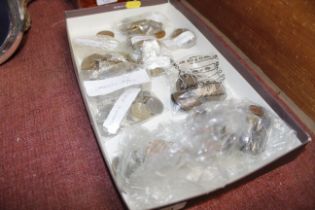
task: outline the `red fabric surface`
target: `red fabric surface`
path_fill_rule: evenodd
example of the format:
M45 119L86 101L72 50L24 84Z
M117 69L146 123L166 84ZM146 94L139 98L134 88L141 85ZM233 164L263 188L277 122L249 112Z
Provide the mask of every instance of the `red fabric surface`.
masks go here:
M44 0L37 0L29 7L33 21L32 28L26 37L25 44L11 61L0 67L0 209L104 209L108 210L125 209L113 184L97 144L82 100L73 69L66 33L64 10L73 8L70 2L59 0L52 1ZM259 209L266 210L281 209L285 210L294 209L315 209L315 147L312 142L304 149L283 159L250 177L224 189L192 202L188 209L232 209L246 210Z

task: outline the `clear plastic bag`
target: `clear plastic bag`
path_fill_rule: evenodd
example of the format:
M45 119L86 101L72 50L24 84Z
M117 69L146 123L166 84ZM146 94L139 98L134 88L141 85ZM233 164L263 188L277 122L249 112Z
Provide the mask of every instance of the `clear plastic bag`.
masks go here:
M252 103L235 101L228 101L221 103L211 103L193 110L184 120L172 120L166 123L162 123L157 129L150 131L140 127L133 127L122 135L123 140L120 146L121 154L117 157L114 171L120 188L134 204L135 209L142 209L183 199L196 194L204 193L211 189L221 186L238 177L263 165L265 160L295 144L295 132L284 124L283 121L265 109Z
M170 82L174 83L173 93L171 96L172 101L174 105L175 111L182 110L187 111L206 102L211 101L223 101L226 97L226 93L225 88L223 82L225 77L219 67L219 61L217 55L199 55L195 56L191 56L181 60L175 64L178 71L178 76Z
M92 101L91 106L98 126L102 132L103 136L108 136L117 134L121 127L127 127L135 124L144 122L162 113L163 111L163 104L158 98L148 91L145 90L150 88L147 86L142 88L140 87L134 87L123 89L112 94L100 97L94 98Z
M84 79L95 80L100 79L104 79L110 77L117 76L126 73L134 71L140 68L137 64L132 61L127 53L112 52L108 52L103 54L95 53L84 58L81 63L81 69Z
M119 27L120 31L124 34L129 36L134 35L149 35L154 36L158 38L162 38L165 36L164 25L164 24L168 22L166 17L159 13L147 13L149 14L145 14L138 16L127 18L123 20Z

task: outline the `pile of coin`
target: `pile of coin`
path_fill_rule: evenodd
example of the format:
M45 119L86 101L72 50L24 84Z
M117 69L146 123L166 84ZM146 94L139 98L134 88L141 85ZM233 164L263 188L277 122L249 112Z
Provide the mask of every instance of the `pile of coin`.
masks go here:
M122 24L121 31L124 33L128 35L155 35L158 37L156 38L161 38L165 36L165 33L163 29L163 24L160 22L155 21L150 19L141 19L143 20L139 20L124 24L123 26Z
M222 83L217 82L213 81L199 82L196 76L189 74L183 74L179 76L179 77L176 83L176 87L177 91L171 95L172 101L181 109L185 111L191 110L193 107L201 105L204 101L219 100L225 98L225 89Z

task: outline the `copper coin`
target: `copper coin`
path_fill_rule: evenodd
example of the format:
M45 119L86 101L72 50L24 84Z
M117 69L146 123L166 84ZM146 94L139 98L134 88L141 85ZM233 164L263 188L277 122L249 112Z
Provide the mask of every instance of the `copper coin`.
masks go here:
M262 107L255 105L250 105L249 108L250 111L254 114L259 117L262 117L264 115L264 111Z
M106 36L115 37L115 34L111 31L101 31L97 33L97 36Z
M166 33L163 29L162 31L157 32L154 34L156 38L161 39L164 37L165 37Z

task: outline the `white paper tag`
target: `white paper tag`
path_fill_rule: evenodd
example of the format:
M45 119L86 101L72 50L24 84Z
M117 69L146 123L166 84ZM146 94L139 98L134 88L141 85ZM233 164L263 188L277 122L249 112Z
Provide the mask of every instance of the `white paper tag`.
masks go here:
M143 41L149 40L153 40L156 38L152 36L144 36L138 35L140 36L133 36L130 40L132 45L133 45L138 42Z
M97 5L103 5L115 2L117 2L117 0L97 0L96 3L97 1Z
M90 81L84 81L84 85L88 96L94 96L105 95L111 93L120 89L134 85L137 85L149 82L151 80L150 79L147 73L144 69L141 69L141 70L133 72L119 76L110 78L109 79Z
M186 43L187 42L193 39L194 39L195 35L193 32L189 31L186 31L182 33L175 38L174 39L174 40L179 46Z
M108 49L116 49L119 45L120 44L119 41L109 37L105 38L101 37L81 37L79 38L75 38L75 40L74 40L77 45L91 47L95 48Z
M166 47L171 49L175 49L179 47L189 41L193 39L194 39L195 35L193 32L189 31L186 31L182 33L175 38L173 39L169 39L161 41L163 42L163 43Z
M170 66L171 64L171 58L167 56L159 56L157 57L151 57L146 60L144 64L147 69L164 68L166 68Z
M130 107L136 98L139 93L141 89L139 88L130 88L123 93L116 102L113 107L103 124L103 127L107 129L107 131L111 134L116 134L120 127L120 125L122 121L127 113Z

